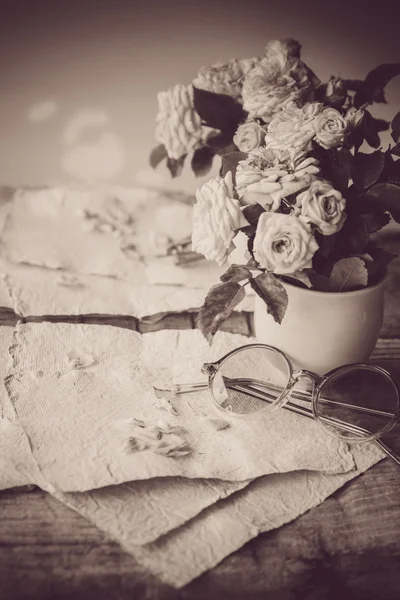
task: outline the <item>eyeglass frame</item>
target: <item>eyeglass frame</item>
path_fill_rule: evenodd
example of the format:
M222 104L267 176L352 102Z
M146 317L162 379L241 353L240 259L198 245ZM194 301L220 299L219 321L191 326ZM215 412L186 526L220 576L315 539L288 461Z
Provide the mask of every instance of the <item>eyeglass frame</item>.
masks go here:
M208 375L208 382L199 383L177 384L170 390L164 390L154 387L154 391L158 397L175 396L182 394L202 391L208 389L215 406L229 417L236 419L249 418L277 410L279 408L286 408L301 415L313 418L320 427L328 434L347 443L359 443L374 441L400 466L400 458L379 439L386 434L400 421L400 396L399 387L390 373L380 366L367 363L352 363L336 367L322 376L312 371L303 369L295 370L288 357L282 351L275 347L260 343L254 343L241 346L232 350L216 361L204 363L201 369L202 372ZM321 421L334 419L320 417L317 412L316 407L323 387L329 379L341 372L352 371L350 370L363 369L376 372L386 377L391 382L397 397L397 407L386 426L375 435L370 432L359 427L336 420L342 428L352 430L357 429L359 433L368 434L358 438L346 438L329 430ZM213 393L213 382L216 375L225 361L235 354L247 349L265 349L279 354L285 361L288 371L288 381L278 398L259 410L252 413L235 413L221 406L217 401ZM311 402L311 410L291 403L292 391L295 385L302 378L308 378L312 383L312 392L294 392L302 399ZM335 403L353 409L386 414L385 412L367 408L356 407L342 403ZM265 382L266 387L271 386Z

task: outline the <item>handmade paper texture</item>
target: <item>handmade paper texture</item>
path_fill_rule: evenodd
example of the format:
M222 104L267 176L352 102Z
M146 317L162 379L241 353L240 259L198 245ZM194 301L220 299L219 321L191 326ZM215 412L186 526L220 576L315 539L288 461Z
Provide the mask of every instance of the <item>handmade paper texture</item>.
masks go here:
M0 418L0 490L35 483L38 475L37 467L31 453L28 440L23 430L18 424L13 422L6 418ZM9 401L3 380L7 370L7 366L9 358L8 349L11 344L13 335L13 327L1 326L0 331L0 402L4 412L9 416L13 417L13 411Z
M132 503L121 512L120 507L119 487L115 489L113 497L109 495L104 505L100 495L101 491L93 491L87 502L82 495L57 493L56 497L77 511L121 544L136 560L165 582L175 587L182 587L206 571L214 567L227 556L237 550L260 533L272 530L289 522L319 504L347 482L370 467L382 458L382 452L372 444L360 444L353 447L352 451L358 469L344 474L331 475L314 472L300 471L293 473L269 475L258 479L243 490L207 509L181 527L172 531L155 542L144 546L139 546L134 543L135 535L129 514L136 510Z
M13 200L0 206L0 228L2 232L0 248L0 306L12 307L18 315L25 316L97 313L127 315L141 317L162 312L176 312L200 307L209 288L218 281L223 269L215 264L202 258L179 267L172 256L166 256L168 246L190 236L192 225L192 206L167 198L160 192L138 188L116 188L106 192L82 187L31 190L16 190ZM252 310L254 297L247 295L237 310Z
M139 318L165 312L179 312L199 308L204 301L206 289L198 288L187 288L182 285L136 285L110 277L68 273L40 267L23 265L14 265L0 259L0 306L12 308L21 317L49 315L76 315L95 314L133 316ZM251 310L250 301L240 309Z
M22 263L78 273L111 276L137 285L150 284L173 284L196 288L208 286L223 271L213 264L201 259L195 268L183 269L173 264L172 257L164 257L169 244L188 236L192 227L192 206L165 199L161 193L139 188L128 189L120 196L77 188L55 188L36 190L17 190L11 205L2 236L2 257L13 263Z
M24 431L20 425L7 419L0 418L0 490L33 484L39 484L41 477L36 462L33 457L30 448L28 439Z
M354 468L353 458L346 445L328 436L313 422L284 411L250 420L235 419L228 428L217 432L210 425L208 418L222 415L212 404L207 392L179 397L174 403L178 416L174 417L162 408L153 393L152 384L169 380L186 365L189 373L200 372L201 364L249 341L242 336L219 333L211 350L197 330L181 331L164 331L141 336L135 332L107 326L33 323L17 325L12 348L13 362L7 381L7 390L17 419L25 429L35 458L46 481L61 491L82 491L129 481L171 476L243 481L271 473L305 469L335 473L348 471ZM162 418L184 427L184 436L191 450L187 456L176 458L165 457L148 450L123 454L121 436L117 422L132 416L151 424ZM89 365L82 369L71 368L68 357L71 352L84 356Z

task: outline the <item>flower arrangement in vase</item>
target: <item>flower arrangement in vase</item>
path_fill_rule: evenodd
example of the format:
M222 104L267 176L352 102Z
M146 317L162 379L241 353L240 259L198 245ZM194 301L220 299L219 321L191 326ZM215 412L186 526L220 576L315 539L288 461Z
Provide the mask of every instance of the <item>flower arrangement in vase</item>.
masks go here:
M247 284L261 297L274 321L281 324L288 305L287 284L325 292L353 291L376 284L381 278L392 255L375 245L375 233L393 219L400 223L400 122L400 112L390 122L375 118L368 109L369 105L385 101L384 89L389 80L400 73L400 64L383 64L370 72L364 80L349 80L333 77L324 84L300 58L301 46L296 40L268 42L263 56L204 67L189 86L179 85L159 94L156 136L159 144L152 152L150 162L154 168L165 159L172 176L178 176L189 154L194 175L203 176L210 170L215 155L220 155L222 160L219 176L212 178L197 190L194 209L192 243L193 250L222 265L227 262L232 251L246 243L243 264L232 264L208 293L198 319L199 328L210 342L217 329L243 299ZM394 142L384 150L381 146L380 133L388 129Z

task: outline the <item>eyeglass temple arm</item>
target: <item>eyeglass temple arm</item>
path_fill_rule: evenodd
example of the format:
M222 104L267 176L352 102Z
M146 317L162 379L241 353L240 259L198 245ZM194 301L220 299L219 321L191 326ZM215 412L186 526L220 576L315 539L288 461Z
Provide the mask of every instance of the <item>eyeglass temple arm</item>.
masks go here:
M164 398L168 400L173 398L178 395L193 393L210 389L209 388L208 380L207 382L194 383L180 384L175 384L171 385L169 389L163 389L153 386L154 391L157 398Z
M319 399L323 404L333 404L342 407L349 408L355 411L389 417L393 417L394 414L372 408L352 405L323 397ZM257 380L246 378L248 379L230 379L229 382L242 383L247 383L251 385L256 385L282 393L282 388L273 384ZM311 403L312 394L310 392L298 390L291 391L291 397Z
M154 386L154 391L157 398L161 398L172 399L178 395L203 391L209 389L209 382L200 382L202 383L175 384L169 389L162 389ZM267 394L256 390L247 385L244 388L236 384L228 386L239 391L243 391L254 397L270 402L275 401L276 397ZM324 417L323 419L330 424L338 425L344 429L357 434L362 435L367 432L358 427L342 422L337 419ZM289 401L282 407L297 414L313 419L314 417L312 411L304 407L299 406ZM378 439L374 441L396 464L400 466L400 459L385 443ZM305 392L297 394L304 400ZM263 387L272 387L268 384L262 383ZM293 398L297 395L293 393ZM273 386L274 389L278 386Z
M369 435L368 431L355 425L352 425L334 417L320 417L320 419L330 425L338 427L355 434L362 436L366 434ZM252 396L269 402L276 400L275 396L270 396L264 392L257 391L250 387L243 387L235 385L233 388L239 391L244 391ZM311 410L304 407L299 406L289 401L282 407L293 412L311 419L315 419ZM380 439L374 439L375 443L384 451L386 455L390 458L400 467L400 457L396 454Z
M204 382L181 384L174 384L167 390L154 387L155 394L159 398L164 397L170 399L177 395L197 392L209 389L209 382ZM281 394L283 390L277 386L273 384L249 378L232 378L224 377L224 381L228 383L228 387L238 384L246 384L255 385L278 392ZM370 408L352 405L334 400L323 398L319 399L324 403L349 408L355 411L384 416L389 417L394 417L391 413ZM295 390L290 394L293 398L306 401L311 403L311 393Z

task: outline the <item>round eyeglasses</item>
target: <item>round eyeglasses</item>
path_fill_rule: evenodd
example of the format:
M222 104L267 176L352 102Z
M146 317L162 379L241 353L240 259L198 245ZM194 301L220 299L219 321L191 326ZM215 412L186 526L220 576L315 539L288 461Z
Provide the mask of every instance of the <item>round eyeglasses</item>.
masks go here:
M294 370L288 358L279 350L268 345L255 343L240 347L230 352L217 361L203 365L202 371L208 375L208 382L173 385L168 391L155 388L156 396L170 398L177 395L209 389L215 406L229 417L255 417L282 407L304 416L315 419L326 432L347 442L376 441L391 429L399 421L399 392L395 381L386 369L370 364L352 364L339 367L322 376L307 370ZM379 444L400 466L400 459L379 439Z

